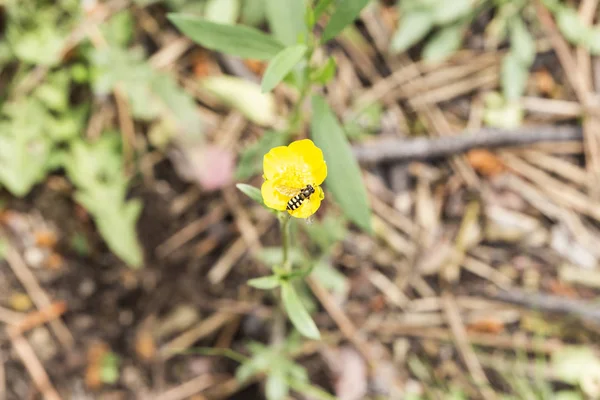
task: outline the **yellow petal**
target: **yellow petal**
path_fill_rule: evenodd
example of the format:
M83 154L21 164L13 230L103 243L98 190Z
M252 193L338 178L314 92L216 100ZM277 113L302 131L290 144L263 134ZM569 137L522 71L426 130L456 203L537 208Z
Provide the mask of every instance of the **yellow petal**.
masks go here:
M286 196L278 191L276 189L274 183L278 183L273 180L266 180L262 185L261 192L265 205L270 208L281 211L285 210L290 197Z
M264 157L263 160L263 170L265 179L275 179L276 176L282 173L283 166L287 164L292 154L287 146L280 146L272 148Z
M292 153L296 155L303 160L303 162L307 165L311 176L310 181L305 184L319 185L324 181L327 175L327 168L322 151L309 139L292 142L288 147Z
M293 217L300 218L307 218L314 214L320 206L321 202L324 198L324 191L319 187L315 187L316 192L312 195L306 200L304 200L300 207L292 211L288 211Z

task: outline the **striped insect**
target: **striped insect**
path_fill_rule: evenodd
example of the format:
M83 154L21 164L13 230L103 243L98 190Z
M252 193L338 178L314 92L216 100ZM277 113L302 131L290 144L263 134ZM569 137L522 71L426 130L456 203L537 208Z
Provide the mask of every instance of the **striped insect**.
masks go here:
M313 186L309 184L304 188L300 189L299 193L294 194L288 202L286 208L289 211L293 211L297 209L302 205L305 200L309 199L312 194L316 192Z

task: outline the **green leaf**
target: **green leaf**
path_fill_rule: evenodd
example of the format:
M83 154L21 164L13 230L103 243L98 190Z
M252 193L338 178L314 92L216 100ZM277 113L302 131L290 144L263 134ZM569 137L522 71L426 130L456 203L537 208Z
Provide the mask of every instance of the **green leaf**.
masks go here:
M272 59L266 69L262 79L261 88L263 93L271 91L277 84L283 80L286 75L292 71L292 70L302 59L307 50L306 45L297 45L288 47L283 50Z
M261 172L262 170L264 156L271 148L284 145L288 142L288 134L286 133L271 131L266 131L259 140L243 150L239 160L236 172L236 178L239 180L245 180Z
M238 25L228 25L211 22L199 17L189 15L168 13L168 19L174 24L186 35L199 44L209 49L245 58L260 59L270 59L280 52L284 46L277 40L254 28Z
M276 117L276 110L274 96L270 93L262 93L259 85L241 78L230 76L213 76L202 79L201 86L208 90L214 95L218 97L226 104L239 111L256 124L268 126L274 124Z
M142 209L142 203L138 200L126 200L128 183L122 169L122 160L118 150L120 143L120 137L117 133L107 132L102 135L100 139L93 143L87 143L83 141L72 141L69 154L64 163L68 177L73 182L77 189L75 196L76 201L86 208L93 218L100 233L112 252L133 268L141 267L143 262L143 253L137 237L136 224Z
M600 27L589 28L585 40L586 46L592 55L600 55Z
M111 385L116 383L119 379L120 375L119 370L120 359L117 355L111 352L107 352L109 353L104 354L101 361L100 374L101 379L103 383Z
M323 400L336 400L336 397L324 391L324 390L309 383L300 381L295 379L288 379L288 383L291 388L296 391L303 394L307 397L312 399Z
M311 339L320 340L320 334L317 327L304 306L294 288L290 282L282 282L281 287L282 299L284 307L291 321L296 329L303 335Z
M263 249L256 253L256 258L260 261L267 265L274 266L283 264L283 248L276 246L274 247L264 247ZM292 248L289 252L289 257L291 261L294 266L300 265L304 260L302 253L298 248Z
M578 13L574 8L563 6L556 11L556 22L561 32L568 41L574 44L581 44L585 39L587 29L579 17Z
M510 35L511 51L526 67L533 63L536 53L535 41L527 29L523 20L519 17L514 17L510 25Z
M423 59L429 62L437 62L442 61L450 56L458 50L462 43L464 29L462 25L453 25L444 27L434 34L424 47L422 55Z
M432 13L428 10L417 10L403 14L400 20L398 27L391 40L390 48L393 52L398 53L405 51L423 39L432 29L434 22Z
M580 383L586 375L592 375L600 379L600 360L591 347L583 346L565 346L552 354L552 367L554 375L559 379L567 383L574 384Z
M305 20L306 4L304 0L266 0L266 13L270 28L274 35L279 41L288 46L293 45L298 43L300 38L302 43L306 41L307 29L305 25Z
M337 65L334 57L329 57L326 63L318 68L319 69L314 70L311 74L310 80L316 84L325 85L330 82L333 77L335 76Z
M314 14L315 20L318 20L320 17L328 8L333 2L333 0L319 0L319 1L314 9Z
M324 99L319 96L313 96L312 103L313 117L311 127L311 134L316 145L322 149L328 168L327 188L331 192L346 216L367 232L371 232L371 213L368 201L367 192L363 182L361 172L357 162L353 155L350 145L337 119Z
M315 265L310 276L317 280L327 289L333 292L339 296L344 296L348 293L349 287L348 281L345 276L327 262L323 260L319 260Z
M474 5L472 0L454 0L452 1L439 1L432 10L434 20L437 25L445 25L455 21L464 16L474 9Z
M241 13L241 21L246 25L257 27L263 23L266 17L266 0L243 0L242 4Z
M501 68L501 79L503 92L505 99L509 101L518 99L521 97L525 90L529 73L529 69L527 65L524 65L514 53L511 52L504 57Z
M134 34L134 20L130 10L124 10L117 13L113 16L105 23L101 25L101 31L107 42L111 45L125 47L131 42Z
M249 197L258 203L264 206L264 203L260 189L257 188L247 184L239 183L235 185L237 188Z
M491 92L486 95L484 99L485 106L484 115L484 121L487 126L489 126L506 129L514 129L518 127L522 124L524 113L520 103L517 101L505 102L501 95L496 92Z
M286 400L289 393L289 387L286 381L285 376L285 372L280 369L272 369L267 376L265 388L265 392L267 400Z
M247 283L248 285L258 289L269 290L277 288L280 284L280 278L276 275L269 276L258 278L250 279Z
M370 0L342 0L337 2L336 8L324 30L322 37L322 42L324 43L330 40L336 36L347 26L353 23L359 16L362 9L368 4Z
M239 0L208 0L205 7L205 18L210 21L217 23L230 25L235 24L240 12L240 5Z

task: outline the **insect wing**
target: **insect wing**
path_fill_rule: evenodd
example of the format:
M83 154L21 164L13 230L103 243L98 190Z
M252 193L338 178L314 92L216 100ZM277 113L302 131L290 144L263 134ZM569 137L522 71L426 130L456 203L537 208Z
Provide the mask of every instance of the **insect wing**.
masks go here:
M291 187L280 185L282 186L275 186L275 190L284 196L293 197L302 191L300 190L302 189L289 188Z

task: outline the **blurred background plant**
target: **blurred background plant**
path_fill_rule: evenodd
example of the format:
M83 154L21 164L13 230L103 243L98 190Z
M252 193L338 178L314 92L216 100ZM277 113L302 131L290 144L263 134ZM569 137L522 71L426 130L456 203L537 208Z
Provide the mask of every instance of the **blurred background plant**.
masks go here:
M352 280L339 270L339 259L361 266L361 257L343 254L349 249L370 252L372 242L408 252L412 245L380 217L404 201L373 184L373 174L385 176L378 167L361 172L351 146L387 130L392 102L372 94L354 97L347 105L341 98L335 78L351 76L364 87L376 87L373 71L387 77L401 67L388 60L404 56L419 60L419 67L429 72L473 50L493 53L500 70L498 79L482 84L483 125L513 130L523 124L528 113L524 104L533 81L553 97L559 90L555 78L532 72L542 57L554 56L539 9L549 10L563 40L595 57L600 51L600 27L585 22L576 8L579 2L508 0L402 0L397 2L358 0L111 0L0 0L0 187L29 206L47 184L79 205L68 210L80 220L92 217L95 229L117 259L100 257L99 266L150 267L147 277L118 270L126 295L90 297L89 303L110 302L120 314L110 319L126 326L143 317L132 316L133 303L158 302L170 296L158 291L162 268L178 276L183 269L207 282L202 290L220 290L232 265L244 269L245 244L258 242L252 232L265 232L259 212L228 193L233 181L245 181L237 187L260 204L259 186L263 155L271 148L308 136L323 150L330 171L326 182L326 202L312 224L296 223L290 229L296 245L288 251L294 269L291 274L254 268L244 275L256 289L272 289L283 285L288 300L283 304L295 328L306 337L315 339L320 306L333 315L348 298L353 286L375 285L395 307L405 307L400 278L394 281L376 270ZM506 398L597 398L598 360L592 346L564 347L555 356L537 355L541 371L552 370L553 376L514 373L529 360L501 358L495 390ZM285 329L285 321L275 313L267 336L274 346L250 342L238 353L237 385L266 377L265 390L268 399L284 399L291 390L314 398L331 398L297 358L313 342ZM178 210L222 194L231 213L224 217L218 206L201 208L202 229L215 225L193 253L212 267L208 274L180 261L166 264L164 254L180 256L174 249L195 229ZM411 398L469 398L464 389L474 386L461 374L458 386L443 381L427 356L406 359L411 375L427 386ZM425 226L442 213L444 192L433 192L433 182L445 181L447 174L420 164L411 173L418 181L418 198L429 200L429 214L415 204L417 218ZM124 381L128 364L113 330L103 334L117 346L103 348L98 363L99 384L114 385ZM269 246L247 246L258 266L281 265L284 251L269 238ZM164 237L160 210L144 193L151 185L155 196L169 199L172 242ZM75 294L92 292L117 280L112 272L92 272ZM411 111L406 119L390 122L395 128L404 127L407 135L421 135L432 128ZM471 152L468 161L483 177L507 168L499 161L489 168L490 153L483 153L484 167ZM90 256L89 236L77 231L68 243L69 250L85 258ZM388 41L380 40L360 15L379 15L383 25L393 29ZM158 351L138 336L134 347L140 359L149 360ZM234 241L230 228L215 223L215 217L234 221L242 236ZM421 87L401 99L417 109ZM160 227L146 234L143 212ZM16 295L11 303L26 311L31 303ZM214 260L204 256L217 247L227 256ZM595 215L576 198L577 211ZM373 259L394 258L383 252L374 251ZM339 341L339 335L324 335L324 343ZM162 245L158 239L142 241L143 234L161 236ZM154 167L166 158L168 166L155 173ZM432 296L426 282L416 290ZM589 254L583 251L567 257L577 260ZM186 321L201 319L187 309ZM201 189L182 193L190 182ZM160 351L177 351L168 341ZM576 222L578 233L591 224ZM434 253L445 255L443 240ZM34 253L25 252L29 264L36 260ZM360 339L352 344L365 356ZM577 170L567 168L566 176L579 176ZM406 226L405 221L391 219L394 226ZM2 242L2 258L11 253ZM264 301L269 304L278 298L268 295ZM370 211L374 201L379 217ZM45 277L51 284L62 279ZM378 308L376 297L368 306ZM73 301L75 310L84 302ZM461 185L450 179L449 187ZM584 118L578 110L574 119ZM487 366L496 361L488 356Z

